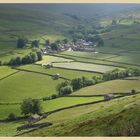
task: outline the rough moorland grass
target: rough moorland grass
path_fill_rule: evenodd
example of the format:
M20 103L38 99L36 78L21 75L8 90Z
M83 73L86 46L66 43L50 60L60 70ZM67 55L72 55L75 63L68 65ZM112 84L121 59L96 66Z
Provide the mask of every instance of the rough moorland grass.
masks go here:
M27 72L20 72L0 81L0 93L1 91L0 98L0 102L21 102L23 99L31 97L32 98L40 98L48 96L52 94L56 93L56 88L57 84L62 82L63 81L62 79L54 80L49 76L44 76L44 75Z
M31 133L26 134L23 136L106 136L110 133L110 134L114 132L120 127L124 128L127 124L127 128L129 128L129 122L137 121L136 118L138 118L140 114L139 113L139 109L138 109L140 104L139 99L140 99L140 95L134 95L136 96L126 97L110 101L97 104L84 106L70 109L62 111L55 113L40 121L39 123L44 122L52 122L53 124L52 126L35 131ZM132 107L133 108L130 114L130 108ZM123 122L121 126L119 122L119 121ZM117 122L118 124L114 123ZM123 115L123 117L120 116Z
M75 69L79 70L83 70L95 72L99 72L104 73L108 71L112 70L116 68L119 68L117 67L109 66L94 64L85 63L77 62L71 62L69 63L55 63L54 66L62 68Z
M43 56L43 60L36 62L36 64L45 64L53 62L64 62L68 61L69 62L74 60L70 59L67 59L53 56L45 55Z
M52 74L52 75L56 73L59 73L60 75L60 76L70 79L76 78L84 76L90 78L92 78L94 76L98 76L101 74L91 72L87 72L81 71L71 70L56 68L43 68L42 66L38 65L26 65L22 66L18 67L18 68L26 70L30 70L39 72L43 73Z
M18 70L12 69L10 68L12 67L4 66L0 66L0 79L5 77L17 71Z
M13 135L17 134L17 129L16 131L17 127L18 127L24 124L24 122L22 119L21 121L17 120L19 121L5 122L0 122L0 136L15 136Z
M129 92L133 89L137 90L135 91L140 91L140 80L113 80L111 81L110 81L102 83L96 85L83 88L73 93L75 95L92 95L101 94L114 93L125 92Z
M105 98L103 97L62 97L60 98L55 99L51 100L50 100L43 102L42 103L43 108L43 112L53 111L54 110L65 107L72 106L78 104L86 103L91 102L102 100Z

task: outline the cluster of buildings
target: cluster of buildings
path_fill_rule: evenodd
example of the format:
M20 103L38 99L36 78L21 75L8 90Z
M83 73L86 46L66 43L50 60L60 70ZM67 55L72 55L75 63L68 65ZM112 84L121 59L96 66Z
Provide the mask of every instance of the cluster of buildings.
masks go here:
M93 43L89 41L87 41L83 39L78 39L76 43L71 42L66 44L62 43L59 43L58 46L58 51L56 52L61 52L69 50L74 51L80 51L91 52L95 52L95 48L96 48L98 44L97 43ZM50 46L46 46L46 48L42 49L42 50L44 54L52 53L55 51L52 51Z

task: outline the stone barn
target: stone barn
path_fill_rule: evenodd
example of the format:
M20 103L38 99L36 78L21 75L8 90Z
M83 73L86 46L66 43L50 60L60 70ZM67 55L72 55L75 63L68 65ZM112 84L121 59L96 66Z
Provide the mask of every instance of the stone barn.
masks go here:
M61 74L57 73L53 75L52 74L52 78L55 80L59 79L60 75Z

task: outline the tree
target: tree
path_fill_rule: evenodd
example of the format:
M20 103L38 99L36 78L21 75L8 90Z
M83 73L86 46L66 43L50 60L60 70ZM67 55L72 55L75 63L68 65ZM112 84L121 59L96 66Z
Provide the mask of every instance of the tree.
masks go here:
M65 95L71 94L73 91L72 86L64 86L66 87L62 87L60 90L59 96L60 94L60 96Z
M67 39L63 39L64 44L67 44L68 42L68 40Z
M32 62L36 62L38 59L37 53L33 52L30 53L30 54L32 61Z
M42 60L42 57L43 55L41 51L37 51L36 53L37 55L38 61Z
M34 47L39 48L39 40L34 40L33 42L32 40L31 46Z
M45 42L46 46L49 46L50 44L50 40L46 40Z
M101 37L98 41L98 46L103 46L104 44L104 42L102 38Z
M75 38L73 38L72 42L75 44L77 41L77 39Z
M42 108L40 102L41 101L37 99L33 99L29 98L24 100L23 101L20 108L21 108L21 114L27 115L30 114L30 115L33 114L37 114L35 113L39 114L40 113Z
M112 21L112 25L116 25L117 23L117 22L114 18Z
M38 113L37 114L41 113L42 107L41 108L41 103L39 99L33 99L32 102L32 113L34 114Z
M20 108L21 108L21 114L27 115L32 113L32 109L33 103L32 105L32 100L33 99L29 98L24 100L23 101Z
M55 43L51 43L51 45L50 45L52 50L57 51L58 49L58 45Z
M25 55L22 59L22 64L28 64L32 63L32 59L30 55L28 54L29 55Z
M22 59L20 57L16 57L16 59L15 60L17 65L21 65L22 63Z
M59 93L61 91L59 90L63 87L70 85L70 82L67 80L57 85L56 89Z
M132 89L131 92L132 94L136 94L136 90L134 89Z
M7 119L10 121L16 120L17 118L15 114L13 113L11 113L9 114Z
M17 48L22 48L26 46L27 40L25 39L19 38L17 41Z
M76 79L72 79L71 84L71 85L73 88L73 90L77 90L83 87L83 83L81 78L74 78Z

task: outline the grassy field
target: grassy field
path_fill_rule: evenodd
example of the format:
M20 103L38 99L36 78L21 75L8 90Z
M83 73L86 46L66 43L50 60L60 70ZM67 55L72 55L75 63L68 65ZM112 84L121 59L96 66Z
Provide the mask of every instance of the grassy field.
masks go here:
M140 54L130 53L132 52L128 53L124 53L120 55L122 56L114 57L115 58L110 58L109 60L117 62L122 62L131 64L135 64L140 66L140 61L139 63L140 55Z
M116 68L119 68L117 67L109 66L94 64L83 63L77 62L71 62L69 63L54 63L53 65L56 67L64 68L71 69L83 70L87 71L98 72L104 73L108 71L112 70Z
M110 81L102 83L96 85L83 88L73 93L75 95L94 95L111 93L126 92L130 92L132 89L136 89L135 90L140 92L140 80L114 80Z
M53 74L57 73L61 74L59 75L65 78L71 79L80 77L84 76L90 78L92 78L94 76L98 76L101 74L90 72L79 71L73 70L69 70L56 68L52 68L46 69L48 68L42 68L42 66L38 65L26 65L22 66L18 67L18 68L26 70L31 70L37 72L45 73L53 75Z
M16 72L18 70L12 69L10 68L12 67L4 66L0 66L0 79L5 77L11 74Z
M16 131L17 127L18 127L24 124L24 122L22 119L21 121L17 121L7 122L2 123L4 122L0 122L0 134L1 138L3 136L15 136L13 135L17 134L17 129Z
M70 59L67 59L53 56L45 55L44 55L42 60L35 63L38 64L43 64L55 62L67 62L65 61L70 62L74 60Z
M76 61L81 62L94 64L98 64L110 66L113 66L125 68L131 68L129 67L134 68L140 69L140 66L138 66L134 64L126 64L126 61L125 63L123 62L111 61L112 58L116 58L120 56L115 57L117 56L113 57L109 57L105 59L93 59L85 57L82 58L82 57L70 55L60 54L59 54L56 56L63 57L69 59L74 59ZM135 51L130 51L133 53L135 53ZM131 59L130 57L129 59Z
M0 120L6 119L10 113L14 113L16 116L20 116L21 114L20 115L21 110L20 112L20 106L18 105L0 105L0 109L1 111L0 116Z
M84 106L70 109L58 112L51 115L37 123L47 122L51 122L54 124L53 125L47 128L43 128L39 130L23 135L26 136L76 136L100 136L117 135L118 132L123 135L123 131L133 126L132 124L134 123L135 129L136 130L139 128L137 124L140 116L139 111L140 104L139 99L140 101L140 95L136 95L136 96L129 97L125 97L120 99L113 100L109 102L105 102L97 104ZM129 135L129 132L126 133L125 136ZM139 134L139 131L136 133Z
M53 94L56 93L56 88L57 84L62 82L63 80L61 79L57 80L53 80L50 76L46 76L39 74L24 72L20 72L16 74L12 76L11 76L6 79L0 81L0 90L2 94L0 96L0 102L21 102L23 99L31 97L32 98L40 98L48 96Z
M23 49L14 49L16 48L11 49L5 48L7 49L2 49L0 55L1 60L0 58L0 60L3 62L9 62L11 58L14 58L18 56L20 57L24 56L32 51L33 50L29 48Z
M102 53L98 52L98 53L91 52L87 52L73 51L66 51L60 54L62 54L76 56L80 57L84 57L92 59L106 59L111 57L115 57L119 55L115 54L117 55L109 53L108 54L106 53Z
M61 108L71 106L78 104L86 103L91 102L102 100L105 98L103 97L63 97L59 98L51 100L44 102L42 102L43 110L45 112L51 111Z

